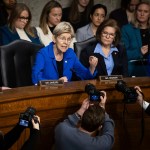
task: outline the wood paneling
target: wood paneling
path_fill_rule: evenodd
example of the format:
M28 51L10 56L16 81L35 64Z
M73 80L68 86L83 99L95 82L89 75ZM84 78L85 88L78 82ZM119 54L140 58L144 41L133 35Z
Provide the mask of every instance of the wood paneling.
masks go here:
M20 112L24 112L27 107L31 106L37 108L37 113L41 119L42 145L42 149L46 150L51 149L54 143L54 129L57 124L65 118L68 114L73 113L78 109L83 100L88 95L84 92L84 88L87 83L92 83L100 90L105 90L107 93L108 101L107 99L106 110L114 120L116 125L115 130L115 141L113 149L115 150L134 149L142 149L146 150L149 149L150 129L150 120L149 116L144 113L145 123L145 133L142 145L139 143L141 135L141 107L137 104L127 104L125 113L123 116L124 105L122 101L123 97L123 94L115 90L115 84L109 82L105 83L95 80L86 81L79 81L66 83L62 86L56 87L44 87L35 86L15 88L10 90L4 91L0 94L0 130L6 133L13 128L18 121L19 116ZM125 80L128 86L132 87L138 84L142 89L145 95L146 100L150 102L150 78L127 78L123 80ZM15 150L20 149L21 146L28 137L29 135L29 130L27 129L22 135L19 140L14 145L10 150Z

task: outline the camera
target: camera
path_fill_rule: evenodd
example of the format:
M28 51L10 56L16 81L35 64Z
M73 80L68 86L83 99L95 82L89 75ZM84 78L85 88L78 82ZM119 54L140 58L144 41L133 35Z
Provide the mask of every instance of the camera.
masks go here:
M85 91L89 96L89 100L93 102L100 102L100 96L103 96L104 98L104 94L98 90L96 88L93 84L89 83L85 86Z
M32 125L31 121L33 118L35 123L38 122L37 118L33 116L36 114L36 109L32 107L28 107L24 113L20 113L19 121L19 125L27 127L30 127Z
M122 80L118 80L115 86L116 89L124 94L124 98L123 102L126 103L135 103L137 99L138 94L137 94L136 90L132 87L127 87L126 83Z

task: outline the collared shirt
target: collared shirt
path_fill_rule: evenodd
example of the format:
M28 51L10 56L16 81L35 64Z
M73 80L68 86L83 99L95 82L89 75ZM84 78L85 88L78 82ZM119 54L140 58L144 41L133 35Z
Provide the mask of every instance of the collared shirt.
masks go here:
M113 44L111 47L109 53L107 57L105 56L102 50L102 48L101 44L98 43L95 48L94 53L98 53L104 57L104 61L106 66L107 74L110 75L111 75L112 71L114 67L114 60L113 62L112 52L117 51L119 50L115 47L113 47Z

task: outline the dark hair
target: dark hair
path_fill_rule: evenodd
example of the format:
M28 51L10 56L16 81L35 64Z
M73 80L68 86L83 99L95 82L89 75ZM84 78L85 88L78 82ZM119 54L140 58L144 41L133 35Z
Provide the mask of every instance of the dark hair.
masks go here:
M39 25L41 28L44 34L48 34L47 26L48 20L48 16L52 9L55 8L61 8L62 10L62 8L61 4L56 1L52 0L53 1L49 1L48 4L47 2L43 8L40 18L40 22Z
M131 0L121 0L121 8L126 10L131 2ZM141 0L138 1L141 2Z
M23 11L27 11L29 15L29 19L24 29L27 33L33 37L35 36L33 28L32 29L30 25L32 17L31 12L27 5L23 3L17 3L12 11L8 20L8 25L10 29L14 32L15 32L15 23L20 16L20 15Z
M105 5L99 4L97 4L93 6L90 12L90 15L93 15L96 10L100 8L104 9L105 13L105 17L107 14L107 7Z
M98 105L91 105L93 106L89 106L89 107L84 113L82 117L81 123L81 127L87 131L90 132L92 132L98 129L100 125L102 125L104 121L105 115L105 110L101 107Z
M77 23L80 22L80 13L78 9L78 6L79 0L73 0L70 7L70 12L68 12L69 14L69 19L68 17L69 21L69 22L73 23ZM89 16L90 12L91 9L94 4L94 0L89 0L89 2L85 10L86 14L86 16L85 16L87 20L89 20Z
M126 9L127 9L129 4L130 4L131 0L121 0L121 8Z
M111 27L115 29L116 30L115 34L115 38L112 44L115 46L117 46L119 44L121 37L120 29L117 23L114 19L107 19L105 20L104 20L98 28L96 34L96 39L102 44L103 44L101 40L101 35L105 27Z

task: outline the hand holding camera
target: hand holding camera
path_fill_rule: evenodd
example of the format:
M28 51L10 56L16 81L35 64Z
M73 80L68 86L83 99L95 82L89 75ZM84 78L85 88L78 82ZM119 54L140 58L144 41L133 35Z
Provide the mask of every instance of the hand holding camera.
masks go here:
M144 100L144 96L140 87L138 86L136 86L134 87L138 95L137 97L137 101L142 107L142 104Z
M40 121L40 117L36 115L35 114L33 119L32 117L32 121L31 119L32 122L33 128L34 129L40 130L40 125L39 127Z
M118 80L115 86L115 87L118 91L123 93L124 95L124 97L123 102L126 103L135 103L137 99L138 93L137 93L135 88L131 87L127 87L126 83L122 80Z
M92 102L100 102L101 100L101 96L104 97L104 93L96 89L96 88L93 84L89 83L85 86L85 91L89 96L89 100Z
M40 120L41 119L37 116L36 115L36 109L32 107L28 107L26 111L25 112L20 114L19 121L19 125L26 127L34 127L32 128L36 127L34 128L40 128L36 126L39 126Z

